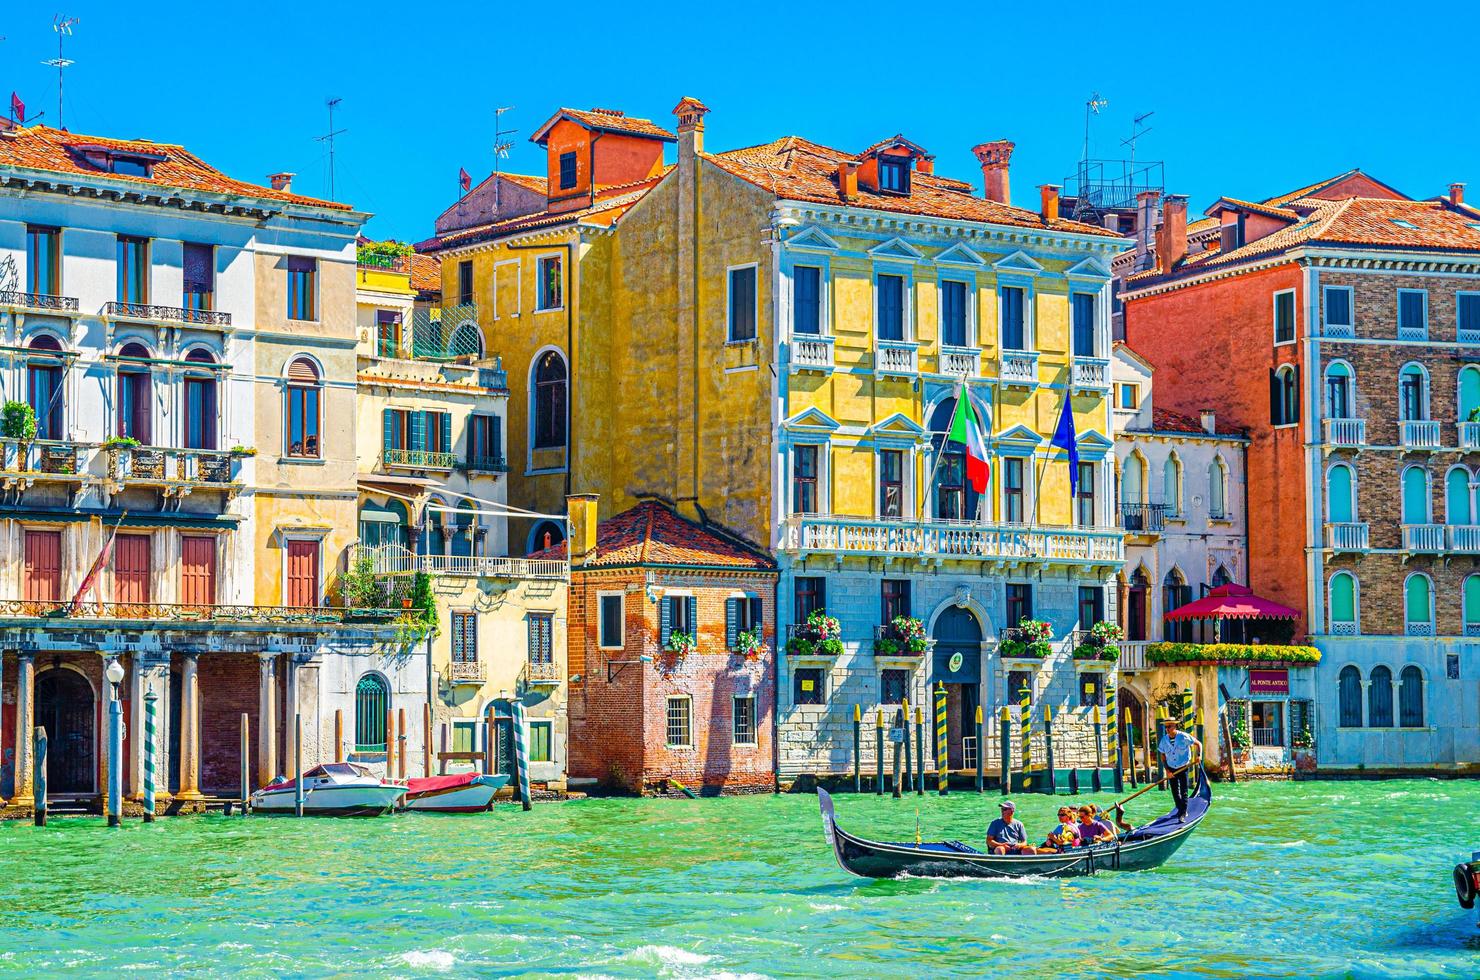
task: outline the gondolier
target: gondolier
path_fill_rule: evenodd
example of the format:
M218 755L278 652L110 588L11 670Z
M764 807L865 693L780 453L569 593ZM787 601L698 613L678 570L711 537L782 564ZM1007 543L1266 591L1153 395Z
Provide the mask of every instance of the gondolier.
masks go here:
M1170 781L1172 794L1175 802L1178 822L1185 822L1188 808L1188 771L1192 769L1194 747L1200 757L1202 750L1201 742L1190 734L1179 730L1178 720L1174 715L1165 720L1163 733L1157 746L1164 772L1168 774L1162 785Z

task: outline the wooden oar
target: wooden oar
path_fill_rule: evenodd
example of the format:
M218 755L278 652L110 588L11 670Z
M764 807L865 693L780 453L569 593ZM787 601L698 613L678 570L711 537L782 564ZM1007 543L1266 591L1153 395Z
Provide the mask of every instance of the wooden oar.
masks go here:
M1104 809L1113 810L1121 808L1126 804L1159 785L1159 782L1151 782L1145 787ZM1193 763L1189 760L1189 763L1175 770L1169 771L1164 774L1163 781L1192 767Z

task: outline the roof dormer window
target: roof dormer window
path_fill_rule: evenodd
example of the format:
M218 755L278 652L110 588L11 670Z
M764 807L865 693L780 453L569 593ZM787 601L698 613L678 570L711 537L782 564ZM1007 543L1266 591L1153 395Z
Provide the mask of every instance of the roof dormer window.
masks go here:
M168 159L165 154L139 149L121 149L112 145L88 142L68 144L68 148L88 164L101 171L118 175L150 178L155 165Z
M878 160L878 181L880 192L907 195L909 191L910 161L908 157L880 156Z
M139 158L125 156L113 155L108 157L109 171L115 174L144 177L148 177L150 173L150 168L147 162Z

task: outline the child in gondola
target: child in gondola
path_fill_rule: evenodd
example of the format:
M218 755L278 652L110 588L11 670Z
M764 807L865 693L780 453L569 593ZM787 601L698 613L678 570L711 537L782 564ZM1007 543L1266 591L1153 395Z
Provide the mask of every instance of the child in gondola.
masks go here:
M1072 808L1065 806L1059 808L1057 816L1059 823L1048 835L1042 847L1043 850L1060 851L1080 845L1081 839Z

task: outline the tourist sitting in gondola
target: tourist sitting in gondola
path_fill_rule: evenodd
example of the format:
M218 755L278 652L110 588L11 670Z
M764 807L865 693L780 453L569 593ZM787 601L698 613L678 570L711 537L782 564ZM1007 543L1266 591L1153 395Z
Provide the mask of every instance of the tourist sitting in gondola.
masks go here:
M1078 819L1078 827L1080 842L1084 845L1114 841L1117 835L1115 829L1108 823L1097 817L1095 807L1091 804L1080 805L1077 813Z
M990 824L987 831L987 844L991 853L996 855L1015 854L1025 854L1030 855L1038 853L1038 849L1027 843L1026 831L1022 823L1014 818L1015 804L1009 800L1005 800L1000 805L1001 816Z
M1050 832L1039 850L1055 852L1065 850L1080 845L1080 831L1072 807L1064 806L1058 809L1058 823Z

